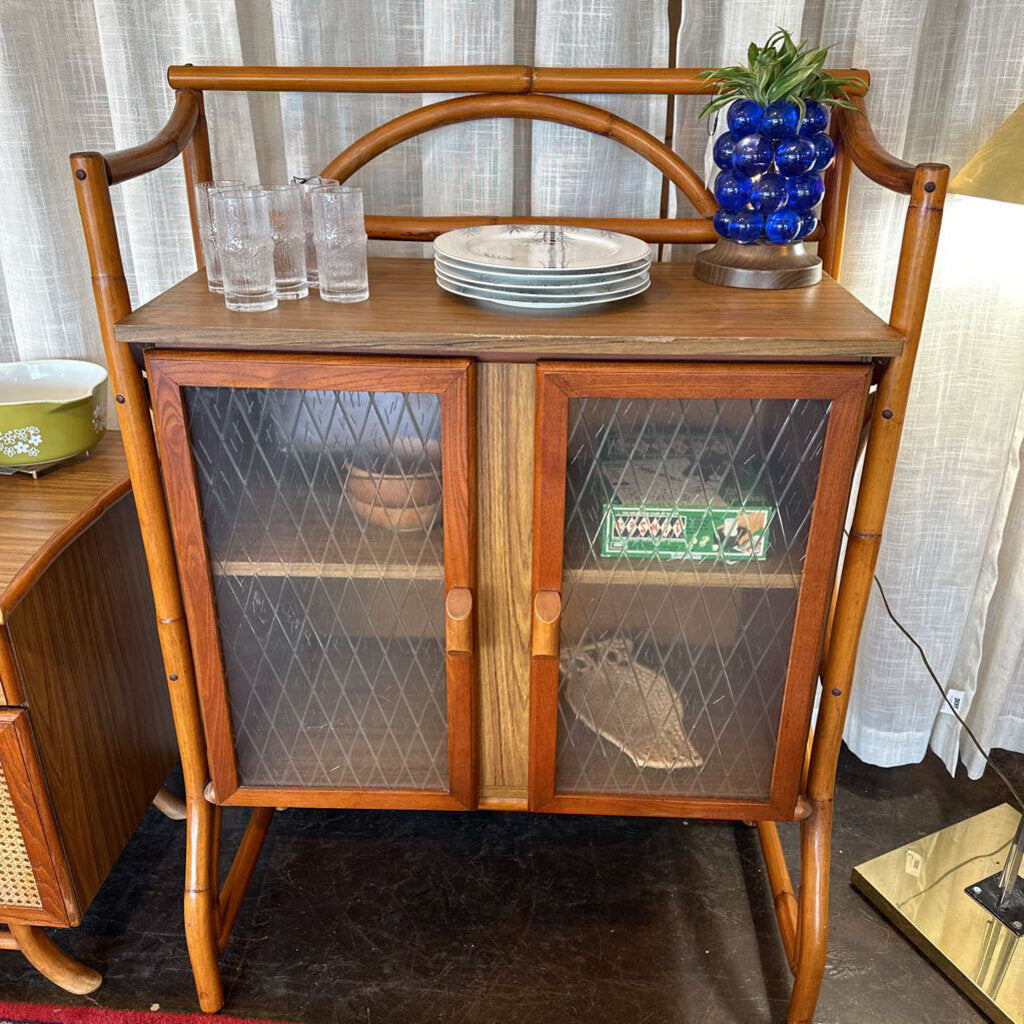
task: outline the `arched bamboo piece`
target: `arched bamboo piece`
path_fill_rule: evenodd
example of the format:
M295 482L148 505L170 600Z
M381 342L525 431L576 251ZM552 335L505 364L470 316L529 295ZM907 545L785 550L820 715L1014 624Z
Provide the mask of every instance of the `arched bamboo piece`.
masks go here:
M152 805L170 820L185 820L187 816L185 801L179 797L162 787L153 798Z
M335 67L202 66L170 66L167 77L173 89L350 93L436 93L469 92L513 94L592 93L600 94L687 95L707 95L715 92L715 86L699 76L704 69L692 68L538 68L522 65L339 68ZM832 75L860 78L864 84L855 94L866 92L869 74L861 69L831 70Z
M95 991L102 982L102 976L96 971L76 961L56 946L41 927L10 922L8 926L16 947L37 970L57 986L73 994L84 995ZM5 948L11 948L5 943Z
M153 138L138 146L114 152L101 157L106 167L106 177L109 184L117 184L158 168L179 155L191 136L201 110L198 95L190 91L179 91L175 97L175 105L166 124Z
M413 110L379 126L352 144L323 169L322 176L344 181L378 155L400 143L435 128L456 123L487 118L528 118L570 125L617 141L646 159L682 190L698 212L710 217L717 207L715 201L692 168L660 140L632 123L609 112L580 102L552 96L512 95L473 95L446 100Z
M851 110L836 107L835 114L839 122L845 147L854 164L871 180L893 191L909 195L914 180L916 168L886 151L874 134L866 114L863 99L855 96L851 101L857 109Z

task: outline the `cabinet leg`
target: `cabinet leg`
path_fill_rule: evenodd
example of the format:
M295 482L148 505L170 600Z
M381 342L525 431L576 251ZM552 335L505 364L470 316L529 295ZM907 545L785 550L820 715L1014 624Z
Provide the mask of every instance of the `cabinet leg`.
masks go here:
M188 800L186 806L187 814L186 886L184 896L184 915L186 939L200 1007L205 1012L211 1013L219 1011L225 1002L218 962L216 893L211 886L213 856L216 837L214 807L199 795Z
M66 954L53 943L41 927L14 923L10 923L8 927L17 947L35 968L53 983L68 992L81 995L93 992L101 985L102 977L98 972L83 965Z
M787 1015L787 1024L814 1024L814 1016L825 966L827 947L829 881L832 817L832 805L830 801L812 801L812 812L801 824L801 865L796 967L794 985Z
M172 820L185 820L186 816L185 802L162 786L152 800L152 804L166 817Z

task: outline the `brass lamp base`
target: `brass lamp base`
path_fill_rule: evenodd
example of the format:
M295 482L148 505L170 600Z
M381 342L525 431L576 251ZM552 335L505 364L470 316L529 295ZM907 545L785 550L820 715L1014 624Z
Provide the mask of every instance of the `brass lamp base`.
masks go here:
M788 245L752 244L744 245L720 238L713 247L697 254L694 273L697 278L711 284L738 288L783 290L806 287L819 283L822 275L822 263L819 257L807 252L802 242Z
M1021 815L1004 804L855 867L851 882L937 967L992 1020L1004 1024L1020 1024L1024 1018L1024 923L1010 915L1006 920L992 914L979 900L986 877L1001 870L1013 843Z

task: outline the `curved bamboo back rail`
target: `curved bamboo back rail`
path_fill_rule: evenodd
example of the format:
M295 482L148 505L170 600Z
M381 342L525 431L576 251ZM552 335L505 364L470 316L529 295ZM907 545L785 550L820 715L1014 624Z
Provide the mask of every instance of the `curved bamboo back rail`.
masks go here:
M439 127L483 118L522 118L560 123L613 139L646 159L683 192L699 212L710 217L716 208L716 202L694 170L663 142L644 130L621 117L587 104L554 96L516 95L472 95L445 100L413 110L379 126L352 144L323 169L322 176L344 181L374 158L397 144Z

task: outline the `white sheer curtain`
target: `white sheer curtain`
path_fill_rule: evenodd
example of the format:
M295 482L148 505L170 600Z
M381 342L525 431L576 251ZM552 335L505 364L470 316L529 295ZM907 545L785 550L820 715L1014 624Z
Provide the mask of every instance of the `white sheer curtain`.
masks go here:
M782 25L811 40L835 43L833 64L872 70L868 107L882 143L908 160L939 159L958 166L1024 98L1024 17L1018 0L674 0L240 0L6 0L0 7L0 263L0 359L76 356L102 360L67 161L68 151L130 146L152 135L171 110L163 71L171 63L393 65L518 62L542 65L666 65L674 48L678 66L717 65L741 60L747 45ZM1024 750L1024 485L1018 469L1024 422L1024 316L1018 280L1006 274L1023 228L1018 210L989 211L976 201L950 202L879 570L894 607L929 652L945 686L965 691L970 721L986 744ZM398 146L359 173L371 212L487 212L658 215L662 181L641 159L609 141L557 125L496 121L455 126ZM354 138L389 117L441 97L221 94L208 97L215 174L270 182L317 170ZM938 710L940 701L913 652L871 601L846 739L857 754L880 765L919 760L931 743L952 769L961 756L976 775L982 764ZM123 251L133 301L143 302L194 269L180 168L176 164L115 190ZM905 201L856 180L851 201L844 282L881 315L887 315ZM707 131L695 121L698 99L674 100L673 144L696 168L706 165ZM648 97L584 97L665 136L667 101ZM686 216L686 201L673 195L670 209ZM682 24L674 41L669 28L672 10Z

